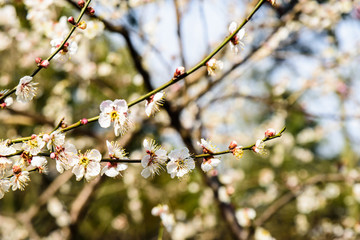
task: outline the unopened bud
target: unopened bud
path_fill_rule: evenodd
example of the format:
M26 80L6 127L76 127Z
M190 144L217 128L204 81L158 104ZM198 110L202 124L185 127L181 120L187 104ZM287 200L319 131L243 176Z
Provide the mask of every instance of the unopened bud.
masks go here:
M44 134L42 137L42 139L46 142L48 142L51 138L48 134Z
M36 138L38 136L36 134L32 134L31 137L32 140Z
M78 3L77 3L79 7L83 8L85 5L85 1L83 0L79 0Z
M185 72L185 68L182 66L178 67L177 67L174 73L174 78L176 78L184 74Z
M88 123L88 119L84 118L80 120L80 122L82 125L86 125Z
M75 24L75 20L73 16L70 16L67 21L71 24L74 25Z
M39 64L42 62L42 58L38 57L36 59L35 57L35 61L38 65Z
M12 169L14 174L18 174L22 171L20 167L21 166L15 165L14 165Z
M265 136L266 138L273 137L276 133L276 131L274 129L270 128L265 131Z
M41 62L40 65L41 67L46 68L50 65L50 62L47 60L45 60Z
M95 14L95 10L91 7L88 7L87 10L88 11L90 15L94 15Z
M51 160L52 159L55 159L56 157L56 155L53 151L50 155Z
M271 5L275 6L276 2L276 0L267 0Z
M228 149L229 148L231 150L237 147L237 143L234 139L229 145Z

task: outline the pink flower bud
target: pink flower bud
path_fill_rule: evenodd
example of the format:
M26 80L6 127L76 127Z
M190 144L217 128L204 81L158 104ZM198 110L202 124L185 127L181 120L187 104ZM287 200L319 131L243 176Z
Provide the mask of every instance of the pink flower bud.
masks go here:
M237 147L237 143L234 139L229 145L229 149L231 150Z
M83 8L85 5L85 1L83 0L79 0L77 4L79 5L79 7Z
M177 67L174 73L174 78L176 78L184 74L185 72L185 68L182 66L178 67Z
M21 166L15 165L14 165L12 169L14 174L18 174L22 171L20 167Z
M51 160L52 159L55 159L56 157L56 155L53 151L50 155Z
M87 10L88 11L90 15L94 15L95 14L95 10L91 7L88 7Z
M42 58L38 57L36 59L35 57L35 61L38 65L39 64L42 62Z
M51 63L47 60L45 60L41 62L40 66L44 68L47 68L50 64Z
M32 134L31 137L32 140L36 138L38 136L36 134Z
M0 104L0 108L3 109L7 108L6 107L6 103L4 102Z
M86 125L88 123L88 119L84 118L80 120L80 122L82 125Z
M71 24L74 25L75 24L75 20L73 16L70 16L67 21Z
M46 142L47 142L51 139L49 135L48 134L44 134L42 137L42 139Z
M274 129L270 128L265 131L265 136L266 138L273 137L276 133L276 131Z

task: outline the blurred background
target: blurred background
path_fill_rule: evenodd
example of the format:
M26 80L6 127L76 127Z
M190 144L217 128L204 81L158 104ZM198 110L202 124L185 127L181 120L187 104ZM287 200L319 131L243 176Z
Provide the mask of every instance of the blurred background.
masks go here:
M112 128L102 129L97 122L66 133L66 139L81 150L96 148L106 157L106 140L119 141L133 159L140 159L145 154L141 144L145 138L153 138L168 151L185 146L196 155L203 151L196 144L202 138L209 139L220 150L225 150L233 139L240 145L247 146L262 138L266 129L287 127L282 137L266 143L267 154L261 155L247 150L239 161L233 155L223 155L217 171L207 175L198 168L182 179L172 179L165 171L151 179L145 179L140 175L142 168L140 164L130 164L122 176L114 179L103 176L90 182L83 181L77 182L71 172L57 173L54 162L49 159L49 174L30 173L31 181L24 191L8 192L0 202L0 239L157 239L161 223L160 218L150 214L152 209L159 204L167 204L176 221L171 231L165 230L163 239L343 239L360 239L360 170L359 165L360 119L360 0L277 0L275 7L266 2L245 27L244 48L237 55L227 46L215 56L224 63L223 69L210 77L204 68L166 89L166 101L160 112L149 119L144 113L144 101L131 108L131 116L134 126L123 137L115 137ZM37 96L29 104L15 103L0 112L0 139L12 139L51 131L63 117L68 124L98 115L100 103L105 100L124 99L129 102L170 80L179 65L190 69L205 57L229 35L228 25L233 21L240 24L253 9L257 1L243 0L129 0L125 1L97 0L91 3L96 15L84 17L88 27L84 30L77 30L70 40L78 45L77 52L69 57L51 61L50 67L36 75L34 81L39 83ZM50 41L64 36L70 28L66 17L80 15L76 2L61 0L0 0L0 89L10 89L17 85L20 78L33 72L36 57L47 58L51 53Z

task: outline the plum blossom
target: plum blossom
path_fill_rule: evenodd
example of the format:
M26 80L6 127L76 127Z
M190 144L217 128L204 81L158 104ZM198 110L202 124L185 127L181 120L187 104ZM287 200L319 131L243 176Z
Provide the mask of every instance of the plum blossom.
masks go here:
M211 155L212 156L206 157L204 158L202 163L201 166L202 170L205 172L207 172L218 166L220 162L220 160ZM203 153L206 154L212 154L218 151L217 150L210 142L209 142L204 139L201 139L201 142L198 142L198 145L203 148Z
M15 164L13 167L13 171L14 175L10 178L10 185L12 186L12 190L15 191L19 188L22 192L24 190L30 180L29 173L28 171L23 171L20 165L19 164Z
M259 227L257 227L255 231L254 239L257 240L274 240L276 239L272 237L269 231L263 228Z
M233 36L230 41L230 46L232 51L237 54L239 51L239 45L243 50L245 46L245 45L241 40L244 38L245 34L245 29L243 28L239 30L238 33ZM237 23L235 22L231 22L231 23L229 26L229 30L230 34L232 34L236 31L237 27Z
M144 178L148 178L150 176L154 176L155 174L159 174L160 169L162 169L162 165L164 165L167 159L167 153L165 150L161 149L161 146L156 145L155 141L153 140L149 140L145 139L143 142L143 145L145 149L146 153L146 155L142 158L141 163L144 169L142 170L141 174Z
M37 87L35 87L38 83L31 82L33 78L30 76L25 76L21 78L18 85L17 85L15 94L17 95L17 99L15 99L19 102L26 103L32 100L33 98L36 94Z
M153 216L158 216L160 217L163 224L168 232L171 232L175 223L175 219L173 214L169 212L169 208L168 205L162 205L160 204L153 208L151 212Z
M32 155L36 155L41 152L42 149L45 145L45 141L43 141L43 139L36 135L33 135L30 140L23 143L22 147L24 150Z
M16 152L15 148L14 148L11 146L7 146L7 141L5 140L6 141L1 141L0 144L0 157L10 155L15 153Z
M270 128L266 130L265 133L265 138L267 138L275 136L276 132L276 130L271 128Z
M238 210L237 210L235 214L237 221L238 222L240 226L247 227L251 226L251 220L252 220L256 217L256 213L254 209L250 208L242 208Z
M54 131L56 132L52 132L49 136L48 134L44 134L42 138L46 143L46 145L47 149L51 151L55 149L57 147L55 146L60 146L64 144L65 142L65 134L64 134L59 131Z
M101 170L101 175L105 174L109 177L115 177L119 175L120 171L124 171L128 168L127 164L116 162L108 162L106 166ZM109 153L109 157L112 159L128 159L126 156L125 150L118 145L117 142L112 142L106 141Z
M0 108L5 108L11 105L12 105L13 101L13 98L11 97L6 97L5 99L1 99L0 102ZM0 93L0 97L1 97L9 91L7 90L1 90Z
M76 164L78 160L77 157L77 151L74 145L70 143L67 142L63 145L59 145L55 147L55 152L54 152L49 156L52 158L56 160L56 168L59 173L63 173L65 171L63 170L68 170Z
M252 150L256 153L262 154L266 154L267 152L265 148L265 144L262 140L258 139L255 144L252 148Z
M147 99L145 101L145 112L148 117L149 117L159 111L160 111L159 106L161 106L163 104L164 100L164 92L159 92L151 96Z
M77 43L73 41L74 42L66 42L62 48L59 52L59 53L55 55L54 59L56 59L65 60L65 56L68 55L69 57L69 58L77 52L78 47ZM52 46L51 51L52 53L56 51L59 47L62 44L63 40L62 38L57 38L52 40L51 39L50 45Z
M3 198L5 193L8 192L8 191L10 187L10 181L7 179L0 179L0 199L2 199Z
M171 178L177 177L181 177L188 173L193 169L195 168L195 164L194 160L190 157L189 150L185 147L183 148L174 150L169 153L168 157L170 160L167 165L167 171L171 176Z
M31 166L32 166L36 167L40 174L41 173L47 173L47 161L45 157L39 156L34 156L31 161Z
M7 158L5 157L0 157L0 177L2 177L7 173L5 172L9 169L8 168L12 166L13 162Z
M116 99L115 101L108 100L104 101L100 104L100 108L101 112L98 120L101 127L106 128L110 127L110 126L112 122L114 123L114 127L115 135L118 136L125 133L131 123L128 117L128 110L127 101L123 100Z
M211 58L206 64L207 69L208 73L208 75L213 75L213 76L215 75L215 71L220 70L223 68L223 62L219 60L214 59L216 58Z
M90 150L92 151L88 151L83 154L79 153L80 154L73 158L77 160L77 162L73 168L72 171L76 176L76 181L80 181L84 176L87 181L89 181L93 179L100 174L100 162L102 158L102 157L99 151L95 149Z

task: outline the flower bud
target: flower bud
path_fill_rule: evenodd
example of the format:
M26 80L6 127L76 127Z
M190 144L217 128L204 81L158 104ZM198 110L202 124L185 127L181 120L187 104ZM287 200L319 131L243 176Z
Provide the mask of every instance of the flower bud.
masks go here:
M182 66L178 67L177 67L174 73L174 78L176 78L184 74L185 72L185 68Z
M37 136L36 134L32 134L31 136L31 140L35 139Z
M77 3L79 7L83 8L85 5L85 1L83 0L79 0L78 3Z
M274 129L270 128L265 131L265 136L266 138L273 137L276 133L276 131Z
M46 68L50 65L50 62L47 60L45 60L41 62L40 65L41 67Z
M86 125L88 123L88 119L84 118L80 120L80 122L82 125Z
M14 165L12 169L14 174L18 174L22 171L20 166L16 165Z
M50 155L51 160L52 159L55 159L56 157L56 155L53 151Z
M35 61L38 65L39 64L42 62L42 58L38 57L36 59L35 57Z
M42 139L46 142L47 142L51 139L49 135L48 134L44 134L42 137Z
M70 16L67 21L71 24L74 25L75 24L75 20L73 16Z
M228 149L229 148L231 150L237 147L237 143L234 139L229 145Z
M88 7L87 10L88 11L90 15L94 15L95 14L95 10L91 7Z

